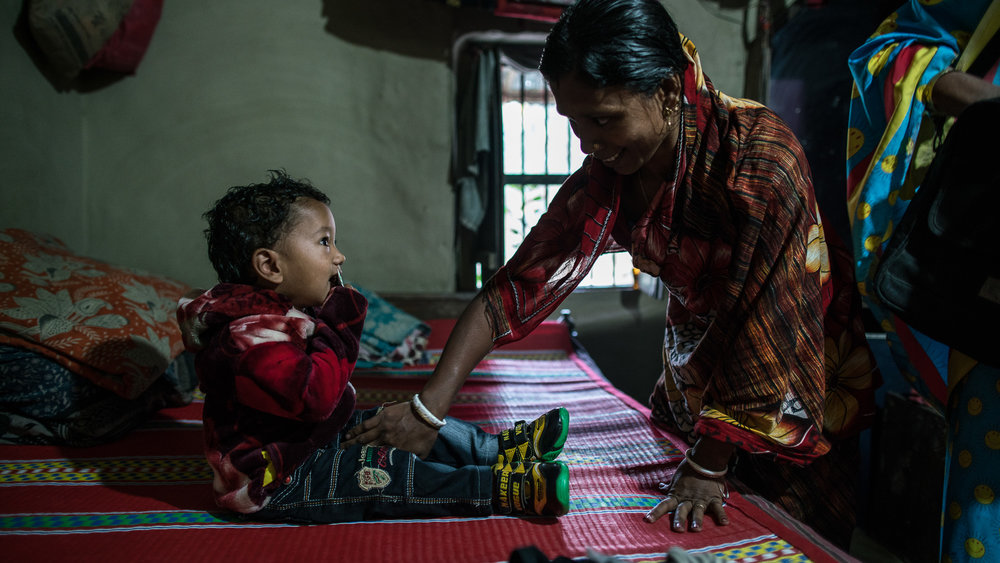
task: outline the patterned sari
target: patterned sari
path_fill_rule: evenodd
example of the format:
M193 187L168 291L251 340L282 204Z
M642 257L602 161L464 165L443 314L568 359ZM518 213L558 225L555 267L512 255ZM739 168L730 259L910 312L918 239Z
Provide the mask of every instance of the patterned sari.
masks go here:
M1000 29L1000 0L911 0L888 17L865 44L854 52L848 61L854 80L848 137L848 209L852 223L856 275L861 293L885 331L892 355L902 374L928 402L946 415L949 427L946 460L946 482L942 521L942 555L952 560L1000 560L1000 539L996 524L1000 519L1000 505L993 500L1000 489L1000 369L988 367L920 333L884 309L869 290L883 250L920 184L934 155L935 126L926 111L935 79L952 65L962 70ZM987 81L1000 85L996 60L984 74Z
M766 107L719 93L703 73L695 47L682 37L689 63L683 76L684 104L674 181L662 184L647 212L633 225L619 212L625 179L590 157L565 183L515 255L483 288L497 345L523 337L552 312L577 285L603 251L627 250L638 263L655 262L668 293L664 347L664 371L650 398L654 419L692 441L701 435L731 443L754 457L806 466L831 451L832 440L850 437L869 425L874 413L873 389L880 381L864 335L850 262L844 250L826 240L803 151L789 129ZM812 509L850 511L850 506L824 500L814 508L797 501L783 504L797 517L807 517ZM771 495L781 502L789 477L776 470L767 472L777 483ZM792 496L816 496L816 482ZM834 489L848 483L824 481Z

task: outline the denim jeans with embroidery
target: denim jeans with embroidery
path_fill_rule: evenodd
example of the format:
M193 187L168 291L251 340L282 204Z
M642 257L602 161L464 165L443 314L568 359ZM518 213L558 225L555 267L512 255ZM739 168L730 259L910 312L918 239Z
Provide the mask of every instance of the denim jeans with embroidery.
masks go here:
M486 516L492 514L492 465L497 461L498 445L496 435L488 433L472 424L449 416L427 458L423 461L413 454L393 448L356 445L342 450L339 445L347 430L376 413L377 409L356 412L337 439L315 452L286 479L286 483L277 489L264 509L247 517L254 519L326 523L414 517L459 516Z

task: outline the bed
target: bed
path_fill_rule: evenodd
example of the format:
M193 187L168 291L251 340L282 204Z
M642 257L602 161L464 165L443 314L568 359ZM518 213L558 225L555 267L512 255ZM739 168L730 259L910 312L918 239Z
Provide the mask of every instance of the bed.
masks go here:
M532 545L549 558L585 559L589 551L625 561L663 561L670 546L678 546L691 554L713 554L730 561L848 561L852 558L750 491L734 491L727 505L732 524L723 528L707 522L703 533L674 534L664 522L648 525L641 518L662 498L657 489L683 457L684 442L650 424L647 409L614 387L579 345L565 320L549 320L525 340L495 350L475 368L449 413L497 432L518 420L529 420L555 405L564 405L571 414L571 428L562 457L571 469L571 510L563 518L517 517L411 519L326 525L263 524L240 520L215 508L210 489L211 472L201 453L201 401L197 391L188 403L157 409L118 438L89 446L0 444L0 543L7 561L102 560L184 561L232 560L437 561L486 562L508 561L514 551ZM421 319L420 361L365 361L352 378L362 407L391 401L404 401L421 388L453 326L453 309L432 305L431 310L448 312L448 317Z

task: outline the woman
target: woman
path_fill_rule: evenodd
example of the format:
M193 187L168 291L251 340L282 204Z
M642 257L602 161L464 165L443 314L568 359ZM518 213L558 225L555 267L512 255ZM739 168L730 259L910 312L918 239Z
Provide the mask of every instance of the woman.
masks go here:
M694 444L662 490L666 496L645 518L652 523L670 511L673 530L701 531L705 514L726 525L727 469L736 452L741 452L740 469L755 477L753 486L846 546L853 523L849 496L855 468L842 463L840 439L854 436L872 413L873 363L858 321L847 316L857 305L849 264L831 263L802 150L785 125L767 108L717 92L703 72L694 46L681 36L663 6L655 0L582 0L567 9L548 37L540 67L554 94L558 111L568 118L588 158L564 185L513 258L492 278L460 317L436 369L418 396L434 415L443 417L471 369L494 346L522 338L550 314L577 285L602 252L623 249L631 253L635 267L660 278L669 291L664 346L665 369L651 396L653 418ZM433 432L403 404L384 409L380 418L355 430L352 439L396 445L423 455L434 441ZM817 482L831 486L830 496L817 499Z
M854 52L848 62L857 87L851 103L848 143L848 208L851 215L857 280L872 312L881 323L900 371L930 404L947 416L948 426L942 524L942 560L1000 560L1000 538L997 533L1000 509L993 496L1000 491L1000 425L997 411L1000 400L1000 368L986 366L915 331L883 308L870 289L879 259L892 233L892 226L898 224L929 166L937 140L935 122L960 116L964 109L976 101L1000 97L1000 75L996 34L1000 33L1000 0L946 0L935 2L911 0L888 17L867 42Z

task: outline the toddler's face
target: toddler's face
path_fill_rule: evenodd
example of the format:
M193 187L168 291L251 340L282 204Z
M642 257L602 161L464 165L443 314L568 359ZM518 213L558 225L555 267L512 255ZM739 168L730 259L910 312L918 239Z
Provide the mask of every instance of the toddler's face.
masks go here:
M293 204L293 225L290 231L278 241L274 249L279 255L282 279L275 291L288 297L297 308L322 305L333 285L341 285L341 267L346 258L335 246L336 226L332 212L326 205L316 200L304 198Z

